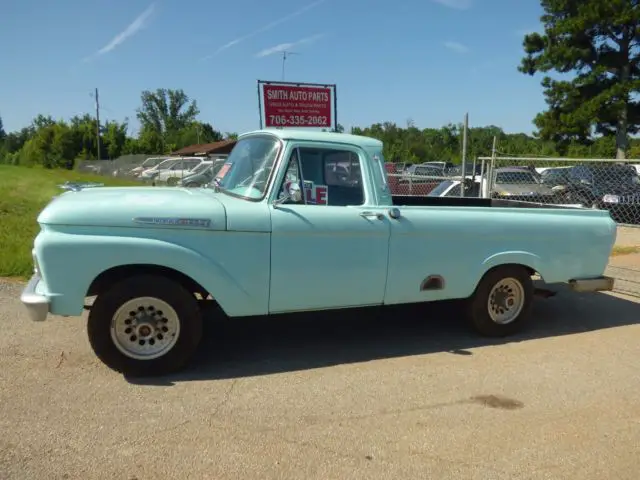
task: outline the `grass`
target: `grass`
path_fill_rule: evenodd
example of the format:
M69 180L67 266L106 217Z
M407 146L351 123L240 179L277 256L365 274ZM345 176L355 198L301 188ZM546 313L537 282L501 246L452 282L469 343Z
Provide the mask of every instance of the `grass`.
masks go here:
M4 165L0 165L0 277L17 277L23 279L28 278L32 272L32 264L31 251L34 239L39 229L36 219L39 213L54 196L64 192L57 186L67 181L95 182L102 183L106 186L118 186L141 185L134 181L80 173L76 171L62 170L47 170L40 168L30 168Z
M640 252L640 246L621 246L617 245L613 247L612 251L611 256L618 256L631 254Z
M0 165L0 277L15 277L25 279L31 275L32 269L31 251L34 238L39 229L36 218L52 197L62 192L58 185L68 181L81 181L102 183L106 186L120 186L141 185L134 181L80 173L76 171L60 170L50 170ZM617 256L640 253L640 246L613 246L612 256Z

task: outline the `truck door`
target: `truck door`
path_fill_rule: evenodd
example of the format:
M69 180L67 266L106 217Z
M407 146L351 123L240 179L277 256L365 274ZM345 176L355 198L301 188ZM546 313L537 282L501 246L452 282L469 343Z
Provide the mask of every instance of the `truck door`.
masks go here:
M304 185L300 201L288 200L284 203L270 206L272 219L270 313L376 305L382 304L385 292L390 228L389 220L379 212L365 206L372 193L367 191L363 176L363 156L357 149L346 146L316 146L300 145L293 150L285 163L285 176L276 188L278 195L285 195L289 183Z

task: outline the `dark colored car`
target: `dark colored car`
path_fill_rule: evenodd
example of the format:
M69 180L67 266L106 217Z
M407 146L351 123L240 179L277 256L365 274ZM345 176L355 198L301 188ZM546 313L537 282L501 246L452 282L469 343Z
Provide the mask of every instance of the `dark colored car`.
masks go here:
M635 168L631 166L622 164L616 164L600 165L594 164L592 165L580 165L570 168L567 177L568 182L564 186L565 190L564 194L569 203L576 203L589 208L607 209L615 221L619 223L640 224L640 179Z
M569 182L569 177L570 167L551 167L544 170L540 175L540 179L541 183L552 187L560 185L567 185Z

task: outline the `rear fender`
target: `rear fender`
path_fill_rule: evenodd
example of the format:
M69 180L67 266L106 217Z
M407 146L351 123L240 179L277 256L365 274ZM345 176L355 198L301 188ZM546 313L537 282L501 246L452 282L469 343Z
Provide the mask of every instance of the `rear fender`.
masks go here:
M509 251L495 254L488 257L483 261L482 266L483 271L479 277L480 278L490 270L500 265L513 264L526 266L544 278L544 268L543 263L540 257L529 252L523 251Z

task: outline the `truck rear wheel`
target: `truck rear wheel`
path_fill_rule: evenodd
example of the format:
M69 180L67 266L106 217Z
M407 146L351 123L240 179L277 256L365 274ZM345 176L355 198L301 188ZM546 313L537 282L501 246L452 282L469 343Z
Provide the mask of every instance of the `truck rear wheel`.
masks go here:
M534 291L532 278L526 268L516 265L505 265L494 269L487 272L478 285L468 304L468 315L472 325L482 335L493 337L501 337L513 334L521 330L527 322L530 316Z
M106 292L99 295L91 308L88 320L88 336L91 347L100 360L113 370L132 376L151 376L168 374L179 370L188 362L198 346L202 335L202 315L195 296L178 283L165 277L156 275L137 275L115 283Z

